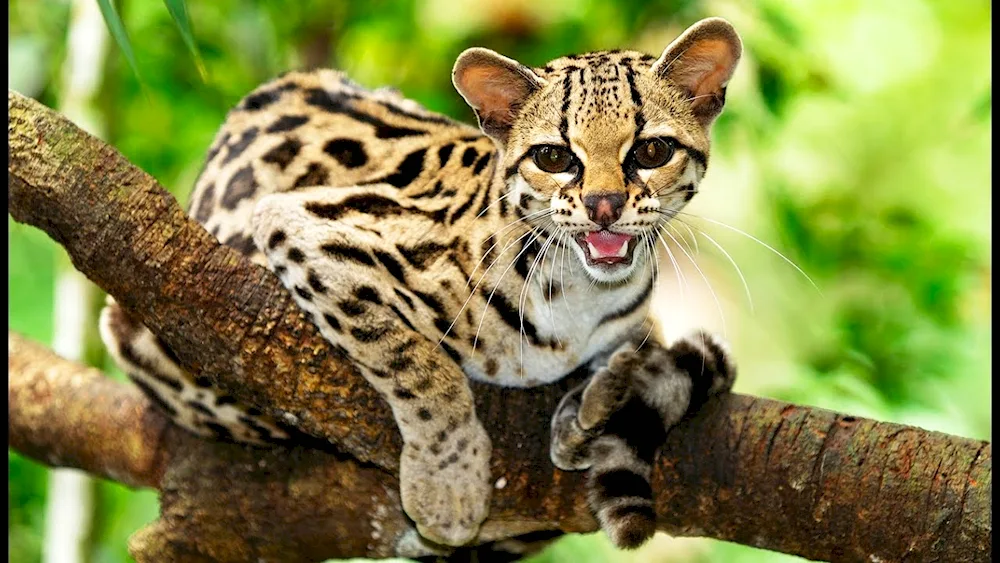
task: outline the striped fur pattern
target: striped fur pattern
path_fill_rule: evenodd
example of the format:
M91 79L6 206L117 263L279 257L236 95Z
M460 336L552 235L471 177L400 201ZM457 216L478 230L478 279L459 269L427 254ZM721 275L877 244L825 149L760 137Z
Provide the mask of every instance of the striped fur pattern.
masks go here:
M688 414L696 411L710 396L728 391L734 382L736 370L725 345L716 337L704 332L698 332L667 347L647 341L640 349L632 342L624 344L585 384L565 395L553 417L551 455L554 465L566 470L588 470L588 500L601 525L616 546L627 549L639 547L654 534L656 521L650 477L653 459L668 430Z
M254 90L230 112L212 144L191 198L189 213L220 241L275 272L325 338L346 355L391 407L404 442L400 470L402 506L422 536L444 546L472 542L485 517L492 488L489 470L491 443L475 413L467 377L505 386L526 387L550 383L615 351L646 320L654 279L655 233L695 195L709 158L709 129L724 100L725 86L740 55L739 39L727 22L711 18L695 25L657 57L631 51L605 51L558 59L534 69L485 49L469 49L458 58L452 78L457 89L478 114L478 129L433 113L387 89L367 90L334 70L290 72ZM164 343L111 300L102 317L101 332L111 352L136 383L180 425L205 437L264 445L298 438L293 424L277 421L213 387L209 374L187 374Z

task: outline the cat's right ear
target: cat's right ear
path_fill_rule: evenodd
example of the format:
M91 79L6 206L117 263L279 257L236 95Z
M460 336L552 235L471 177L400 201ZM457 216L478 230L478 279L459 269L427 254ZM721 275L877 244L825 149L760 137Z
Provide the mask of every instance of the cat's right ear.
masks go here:
M715 17L702 20L694 24L665 49L661 56L650 69L656 76L670 80L688 94L694 116L707 128L722 110L725 100L726 87L734 72L742 54L742 43L738 34L730 23L721 18Z
M544 80L527 67L513 60L488 49L480 48L466 49L458 58L452 73L453 82L457 90L476 113L483 131L488 135L500 142L505 142L512 124L520 108L526 99L545 84Z

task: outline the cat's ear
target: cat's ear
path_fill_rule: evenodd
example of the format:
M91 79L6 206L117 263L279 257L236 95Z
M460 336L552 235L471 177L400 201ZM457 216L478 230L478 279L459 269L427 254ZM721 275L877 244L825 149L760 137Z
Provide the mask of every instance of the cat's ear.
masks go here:
M483 131L500 142L504 142L519 108L530 95L544 85L545 81L529 68L513 60L488 49L480 48L471 48L463 52L457 59L452 75L454 86L476 113Z
M666 48L651 70L657 76L668 80L681 87L690 97L693 114L706 128L722 110L725 100L726 87L735 70L742 53L742 44L739 36L730 23L720 18L708 18L695 23Z

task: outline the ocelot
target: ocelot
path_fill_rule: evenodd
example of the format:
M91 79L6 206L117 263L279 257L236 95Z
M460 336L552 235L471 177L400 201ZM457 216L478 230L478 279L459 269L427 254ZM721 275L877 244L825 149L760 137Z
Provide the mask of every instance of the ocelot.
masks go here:
M709 395L730 388L736 371L721 343L702 332L667 346L648 318L658 231L694 197L708 162L710 126L723 108L727 85L742 54L741 40L728 22L713 17L693 25L656 57L632 51L602 51L560 58L534 69L481 47L462 52L453 69L453 84L479 117L479 130L430 112L391 90L366 90L334 70L291 72L257 88L231 110L211 147L190 203L190 214L221 241L275 272L331 345L343 350L390 405L404 442L400 471L402 505L422 536L438 544L460 545L473 541L489 509L491 442L477 417L466 377L515 388L547 384L585 365L594 373L587 383L566 396L552 419L552 462L566 470L590 469L590 500L600 522L618 547L636 547L652 535L655 523L649 479L651 457L668 429ZM206 437L260 444L280 442L294 435L288 427L212 388L209 377L184 371L164 343L112 301L102 314L102 336L124 371L181 426Z

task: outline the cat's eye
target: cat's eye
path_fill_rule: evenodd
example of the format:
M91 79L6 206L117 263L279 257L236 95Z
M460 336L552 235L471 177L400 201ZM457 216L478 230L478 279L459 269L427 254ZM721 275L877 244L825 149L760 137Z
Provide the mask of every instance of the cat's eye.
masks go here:
M558 173L565 172L571 168L575 161L575 159L568 149L561 147L550 145L545 145L534 150L533 155L533 161L538 168L549 173Z
M655 138L639 142L633 150L635 160L639 167L648 169L662 166L668 162L672 157L675 151L673 143L669 140L659 138Z

